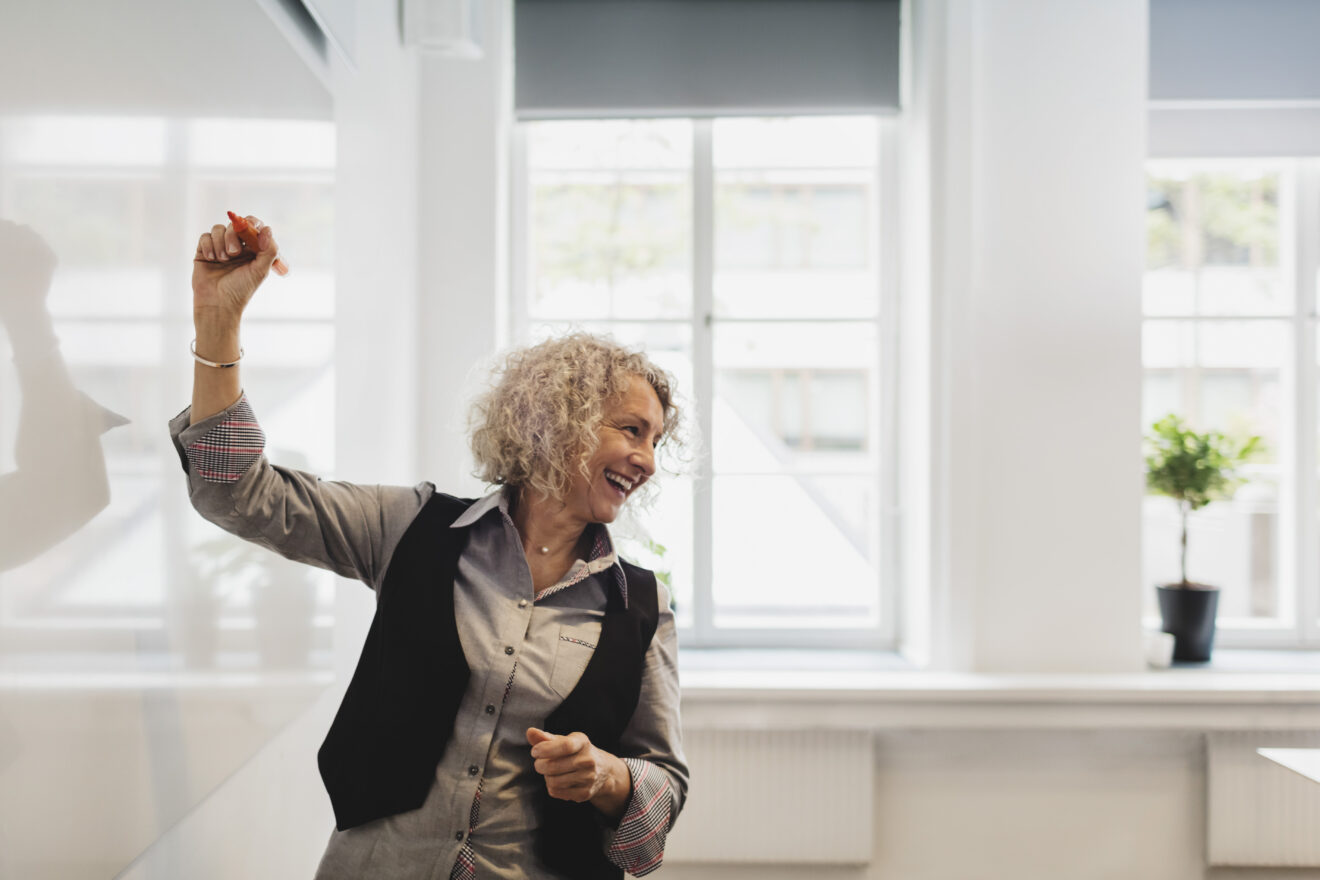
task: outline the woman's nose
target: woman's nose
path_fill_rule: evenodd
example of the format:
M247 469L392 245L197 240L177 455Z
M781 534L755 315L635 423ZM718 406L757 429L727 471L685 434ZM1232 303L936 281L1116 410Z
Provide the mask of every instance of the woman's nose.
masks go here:
M655 470L655 450L649 447L645 447L635 450L630 456L632 465L641 468L643 472L648 478L654 474Z

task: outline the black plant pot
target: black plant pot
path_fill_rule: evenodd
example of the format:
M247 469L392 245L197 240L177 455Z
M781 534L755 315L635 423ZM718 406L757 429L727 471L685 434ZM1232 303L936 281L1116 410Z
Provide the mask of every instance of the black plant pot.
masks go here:
M1213 645L1219 592L1218 588L1196 584L1191 586L1173 585L1161 585L1156 587L1163 624L1162 631L1175 635L1173 659L1177 661L1204 662L1209 660Z

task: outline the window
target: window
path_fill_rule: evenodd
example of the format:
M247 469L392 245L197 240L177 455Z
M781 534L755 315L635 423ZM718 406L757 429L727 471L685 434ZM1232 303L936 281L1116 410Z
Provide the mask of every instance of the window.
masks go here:
M1189 524L1188 578L1221 586L1219 625L1223 645L1320 645L1320 591L1316 526L1317 368L1315 331L1317 219L1320 197L1316 163L1309 160L1161 160L1148 164L1148 258L1143 293L1144 427L1169 412L1177 412L1198 428L1262 437L1266 451L1244 472L1248 479L1232 501L1213 504L1191 516ZM1147 496L1143 529L1143 579L1148 585L1179 580L1179 518L1172 500ZM1153 590L1146 589L1147 614L1156 619Z
M688 645L753 645L882 646L894 642L893 584L882 575L890 548L883 525L892 485L881 463L893 461L886 433L892 401L883 395L895 352L885 344L883 257L882 203L895 189L885 177L893 127L874 117L771 118L556 121L522 123L515 134L514 337L532 341L576 326L640 345L676 376L703 443L688 476L664 478L657 506L615 526L625 554L663 573L672 585L678 619Z

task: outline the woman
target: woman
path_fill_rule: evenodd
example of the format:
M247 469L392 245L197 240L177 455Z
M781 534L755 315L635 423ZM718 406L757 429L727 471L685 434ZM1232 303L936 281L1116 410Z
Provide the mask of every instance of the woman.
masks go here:
M408 488L334 483L267 463L263 436L238 380L240 316L278 256L272 230L247 217L259 234L255 250L244 245L230 224L201 235L194 261L195 374L192 405L170 423L195 508L218 526L284 555L365 581L378 593L377 609L357 668L318 758L337 824L317 872L317 878L614 878L648 873L660 865L665 837L685 799L688 775L680 744L674 621L652 573L617 559L606 526L655 473L655 449L676 430L670 378L641 355L583 333L518 352L509 358L500 381L474 407L473 449L483 478L499 488L480 500L455 499L424 483Z

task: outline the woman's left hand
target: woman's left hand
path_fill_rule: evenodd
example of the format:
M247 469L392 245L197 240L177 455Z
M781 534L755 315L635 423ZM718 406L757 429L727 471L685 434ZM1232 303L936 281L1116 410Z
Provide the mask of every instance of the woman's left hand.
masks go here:
M615 756L594 746L585 734L576 732L565 735L554 735L536 728L528 728L526 735L530 744L535 770L545 777L547 790L551 797L577 802L590 802L605 815L615 819L621 814L631 794L631 775L625 763Z

